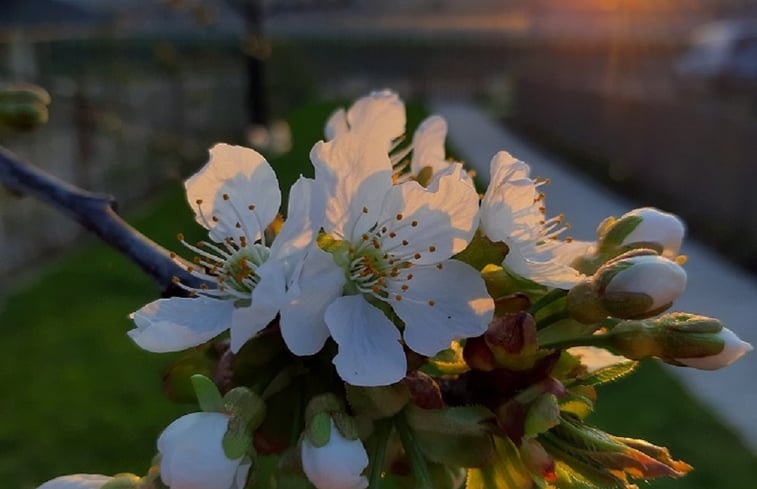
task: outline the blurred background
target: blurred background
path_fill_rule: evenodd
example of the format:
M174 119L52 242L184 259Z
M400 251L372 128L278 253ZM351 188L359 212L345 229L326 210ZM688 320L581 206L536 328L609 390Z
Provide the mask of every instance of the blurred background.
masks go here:
M189 210L182 202L180 181L206 161L207 148L218 140L255 146L283 171L282 186L307 168L309 147L321 137L323 122L334 108L376 88L393 87L411 105L411 126L439 100L469 103L521 138L560 158L567 168L641 204L657 206L684 216L693 234L748 273L757 272L757 50L757 1L751 0L169 0L1 0L0 5L0 83L31 82L46 88L52 96L49 123L29 133L0 128L0 145L70 183L117 196L121 211L143 231L174 248L174 233L194 228ZM149 281L114 253L95 244L77 224L32 199L20 199L0 189L0 383L13 393L0 400L0 423L0 474L10 474L11 487L30 487L59 473L143 471L158 432L187 407L157 404L161 372L171 360L137 351L122 334L130 327L125 315L156 296ZM642 372L634 385L608 387L605 418L597 420L621 435L647 436L654 442L669 445L698 468L687 480L655 483L653 487L754 487L757 459L732 427L690 398L675 380L656 367ZM632 399L652 395L670 401L661 408L641 412ZM736 477L724 484L725 473Z

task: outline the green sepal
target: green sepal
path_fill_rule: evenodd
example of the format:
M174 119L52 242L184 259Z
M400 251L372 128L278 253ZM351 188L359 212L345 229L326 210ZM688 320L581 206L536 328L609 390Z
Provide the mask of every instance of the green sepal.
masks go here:
M666 328L675 331L687 333L699 333L703 334L720 332L723 328L722 322L717 319L690 313L674 312L655 319L651 322L656 326Z
M555 394L547 393L540 396L529 406L524 423L524 431L526 436L533 437L539 434L543 433L560 424L560 407Z
M341 411L332 413L332 417L335 427L344 438L348 440L358 440L358 427L354 418Z
M602 234L599 238L599 252L601 253L620 246L628 235L630 235L643 220L643 217L631 215L609 222L606 219L600 226L600 231Z
M322 411L312 416L310 419L306 429L306 436L312 445L319 448L325 446L330 441L331 425L332 419L329 413Z
M132 473L120 473L113 476L113 479L103 485L100 489L138 489L142 483L142 478Z
M534 487L534 483L530 473L524 464L516 447L509 438L494 437L495 452L495 461L487 467L469 469L465 489L530 489Z
M669 308L670 304L667 304L660 308L653 310L654 299L650 296L644 293L622 292L615 292L613 293L607 293L601 298L601 303L605 310L611 315L617 318L630 319L641 319L653 316Z
M217 387L210 378L200 374L191 375L192 384L200 407L204 412L221 412L224 408L224 404L223 399Z
M500 265L508 254L509 250L508 246L502 242L493 242L479 230L475 234L471 241L465 249L454 256L453 258L468 264L480 271L489 264Z
M346 393L348 402L355 414L366 417L370 419L377 419L390 417L398 413L410 401L410 393L407 386L404 382L400 382L388 386L366 387L361 387L345 384Z
M249 453L254 453L254 448L252 448L252 437L251 433L248 429L245 420L237 416L232 415L229 419L227 430L224 435L222 441L222 447L227 458L234 460L239 458Z
M266 407L265 403L261 397L247 387L235 387L227 392L223 397L224 409L233 416L241 419L247 426L249 430L253 431L258 428L265 418L266 414Z

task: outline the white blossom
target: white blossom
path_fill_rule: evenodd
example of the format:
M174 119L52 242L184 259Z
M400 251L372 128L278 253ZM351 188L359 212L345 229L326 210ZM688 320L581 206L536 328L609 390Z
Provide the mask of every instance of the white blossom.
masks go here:
M302 301L316 310L324 310L327 330L340 347L334 363L343 380L355 385L384 385L398 381L405 375L406 362L399 331L380 304L388 305L404 324L404 344L420 354L433 355L449 346L452 339L482 334L493 313L493 303L478 272L474 268L449 258L466 247L477 227L478 194L461 176L458 165L426 188L413 181L392 185L392 165L387 150L385 135L402 131L400 127L388 132L382 125L378 145L369 132L351 130L339 133L332 141L317 143L310 154L316 171L316 183L322 186L326 199L323 229L337 245L329 250L333 256L331 263L315 252L306 260L305 269L313 259L321 260L322 276L317 285L317 298L311 288L302 287ZM365 127L359 119L354 119L351 127ZM330 287L334 294L322 294L322 287ZM343 288L347 295L335 292Z
M509 153L503 151L496 154L491 162L489 185L481 203L481 230L489 239L506 243L509 249L503 265L514 272L535 282L554 287L569 288L585 277L569 265L573 260L591 251L593 243L557 239L567 228L562 225L563 215L546 219L543 203L544 195L537 190L544 183L530 178L530 167L525 163L512 157Z
M231 348L235 353L249 339L271 322L281 310L294 301L296 293L291 288L292 282L301 271L301 262L313 240L322 214L322 201L314 193L313 181L301 177L290 190L289 215L278 236L269 244L264 231L278 213L281 197L276 177L271 167L260 154L248 148L219 144L210 149L210 161L186 182L187 197L195 212L196 220L207 229L212 242L188 243L179 235L181 242L196 254L196 265L189 267L191 273L211 284L207 287L191 288L180 283L193 297L176 297L154 301L132 314L136 327L127 334L141 347L154 352L176 351L192 347L209 340L227 329L231 329ZM290 325L282 323L282 331ZM286 340L293 335L284 334Z

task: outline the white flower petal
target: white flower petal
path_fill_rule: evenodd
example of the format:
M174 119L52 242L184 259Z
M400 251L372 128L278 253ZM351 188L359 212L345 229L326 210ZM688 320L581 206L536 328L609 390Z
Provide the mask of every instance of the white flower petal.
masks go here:
M538 253L533 250L533 242L519 242L512 240L507 240L509 251L503 263L511 271L534 282L551 287L569 289L586 277L571 267L566 262L575 250L568 250L568 256L557 256L550 254ZM528 257L542 255L538 261Z
M306 249L312 244L322 223L325 202L325 198L314 180L300 177L291 188L290 192L287 218L272 245L269 259L275 260L290 257L296 259L305 253Z
M315 354L320 351L330 334L324 319L326 308L341 294L345 282L344 271L335 264L330 254L314 247L308 253L299 276L287 292L287 303L281 310L280 326L283 339L292 353L302 356Z
M434 114L423 121L414 133L412 143L411 173L417 175L424 167L430 167L434 174L447 168L451 165L445 158L445 140L447 133L447 125L446 120L442 117Z
M105 484L111 481L113 477L97 474L73 474L58 477L48 481L39 486L37 489L99 489Z
M343 108L339 108L331 115L327 121L324 132L325 132L325 137L327 141L346 133L349 131L349 127L347 123L347 113Z
M162 455L160 467L162 480L173 489L229 489L234 482L241 459L228 459L223 451L222 440L228 426L228 417L222 413L201 412L185 415L168 426L158 440L158 448Z
M155 301L141 308L130 316L135 323L136 328L126 332L136 344L147 351L160 352L180 351L206 342L230 327L233 304L229 301L202 297L192 298L183 298L175 297Z
M397 94L389 90L374 91L369 95L358 100L351 106L347 113L347 122L352 133L361 133L363 138L378 142L384 151L388 153L391 148L392 141L404 134L406 121L404 104L399 98Z
M368 479L360 474L367 466L369 461L365 448L360 440L347 440L339 432L331 419L330 437L329 441L324 447L314 447L305 436L303 440L301 450L302 463L303 469L309 481L319 489L365 489L368 485Z
M400 335L395 325L379 310L370 304L360 295L339 297L326 310L325 319L332 336L339 346L339 351L333 360L340 377L349 384L360 386L375 386L392 384L402 379L406 373L406 357L400 341Z
M231 341L230 348L232 352L237 353L246 342L265 327L274 319L285 302L286 284L284 272L284 265L282 261L270 259L256 270L260 280L253 290L251 296L252 301L250 306L237 308L233 311L231 327Z
M189 204L195 212L197 221L208 229L210 237L218 243L227 238L239 239L243 234L249 242L257 241L264 229L274 218L278 212L281 201L281 196L275 173L262 155L251 149L227 144L216 144L210 151L210 160L205 166L185 182Z
M478 225L478 194L468 183L461 179L458 172L453 172L439 179L435 188L426 189L413 181L394 186L387 192L379 219L379 226L387 226L387 231L381 245L382 250L418 264L437 263L466 248Z
M514 158L506 152L498 152L492 160L490 166L490 182L486 192L481 202L481 228L485 235L494 241L504 241L515 233L531 232L532 229L536 229L543 218L534 202L537 195L535 183L528 176L530 170L528 165Z
M415 351L424 355L431 356L448 347L453 339L478 336L484 333L493 316L494 304L478 271L466 264L455 260L449 260L440 264L441 268L431 265L414 267L402 270L399 276L390 283L390 303L397 314L405 323L404 339L408 346ZM406 290L401 289L403 285L407 286Z
M391 177L392 167L387 151L374 141L349 133L332 141L316 143L310 154L311 160L315 168L316 182L321 186L325 196L325 211L323 227L328 232L341 237L359 235L368 230L376 221L384 195L392 185Z

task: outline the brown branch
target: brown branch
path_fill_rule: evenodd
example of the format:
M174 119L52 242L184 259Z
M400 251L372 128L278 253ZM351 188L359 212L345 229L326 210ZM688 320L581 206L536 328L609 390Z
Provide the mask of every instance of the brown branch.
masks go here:
M190 274L170 257L170 252L145 236L125 222L116 212L117 203L112 196L85 191L21 160L5 148L0 147L0 182L10 191L19 194L32 196L68 215L132 261L153 279L161 289L163 296L187 295L186 291L176 285L173 281L173 277L178 277L182 283L192 287L199 287L202 281Z

